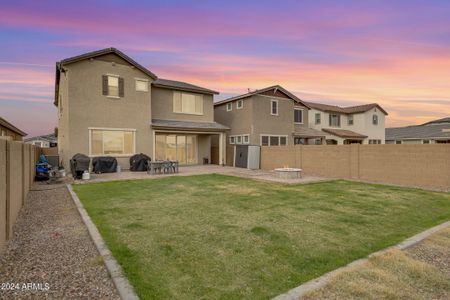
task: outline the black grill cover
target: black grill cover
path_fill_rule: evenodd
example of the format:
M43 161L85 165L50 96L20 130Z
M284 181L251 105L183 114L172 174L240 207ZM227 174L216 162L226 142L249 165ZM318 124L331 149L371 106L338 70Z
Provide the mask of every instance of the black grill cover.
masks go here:
M105 157L97 157L93 158L93 172L98 173L111 173L116 172L117 166L117 162L116 158L107 156Z
M71 172L74 178L81 178L83 172L87 170L89 170L90 159L88 156L79 153L74 155L70 161L70 164Z
M142 153L140 154L136 154L131 157L130 158L130 171L147 171L148 167L148 161L152 159L148 156Z

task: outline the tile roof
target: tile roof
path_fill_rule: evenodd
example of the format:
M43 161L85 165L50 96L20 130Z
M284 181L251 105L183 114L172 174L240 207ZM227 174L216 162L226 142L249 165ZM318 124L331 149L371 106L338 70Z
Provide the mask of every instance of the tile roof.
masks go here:
M214 106L220 105L229 102L249 97L258 94L263 93L269 91L273 89L277 89L281 91L293 100L304 105L305 106L309 108L309 106L305 103L308 103L300 99L290 92L279 85L274 85L269 87L257 90L244 94L225 99L214 103Z
M188 91L197 92L207 94L219 94L219 92L208 89L191 84L183 82L177 81L158 78L157 80L152 83L152 85L159 87L176 89Z
M349 130L325 128L321 130L323 131L330 134L335 135L339 137L346 138L353 138L360 139L367 138L367 136Z
M79 61L104 55L109 54L114 54L120 57L141 71L146 74L154 80L153 85L163 87L189 91L202 93L207 94L219 94L218 92L211 90L187 83L178 81L163 79L159 79L156 75L146 68L116 48L111 47L103 49L86 53L76 56L64 59L56 63L55 89L54 104L56 106L58 105L59 83L59 79L61 70L64 65L74 63Z
M423 125L401 127L395 128L386 128L385 133L385 139L388 140L416 139L450 139L450 123L432 123L430 122Z
M442 124L442 123L446 124L450 124L450 117L445 117L447 118L443 118L435 120L422 124L422 125L437 124Z
M376 103L373 103L361 105L345 107L342 107L334 105L322 104L320 103L306 102L311 108L315 108L315 109L329 112L333 112L349 114L358 113L362 113L367 111L375 107L379 108L384 114L388 115L388 114L381 106Z
M33 137L25 139L24 141L27 142L29 141L38 139L47 141L52 143L57 141L57 139L54 133L50 134L38 136Z
M324 137L327 135L323 132L312 128L304 127L297 127L299 128L295 128L294 135L294 136L307 137Z
M0 118L0 125L20 135L21 136L25 136L28 134L24 132L1 117Z
M229 130L230 128L216 122L198 122L180 121L170 120L152 119L152 124L151 122L152 127L165 128L173 129L188 130L197 130L216 131L220 131Z
M61 60L58 64L61 66L65 64L67 64L77 62L82 60L87 59L112 53L115 54L123 59L152 78L156 80L157 76L146 68L138 63L134 60L119 50L113 47L109 47L111 48L107 48L99 50L86 53L76 56L68 58Z

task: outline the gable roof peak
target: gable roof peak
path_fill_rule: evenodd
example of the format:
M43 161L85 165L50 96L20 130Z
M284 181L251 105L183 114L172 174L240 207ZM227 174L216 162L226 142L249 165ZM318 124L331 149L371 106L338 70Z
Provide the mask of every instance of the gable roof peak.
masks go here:
M237 100L249 97L254 95L263 93L271 90L275 90L275 93L278 89L279 90L291 99L298 103L300 103L308 108L310 108L307 103L300 99L296 96L281 86L282 85L276 84L278 85L274 85L261 89L257 89L253 91L252 92L249 88L249 92L244 94L228 98L214 103L215 106L218 105Z

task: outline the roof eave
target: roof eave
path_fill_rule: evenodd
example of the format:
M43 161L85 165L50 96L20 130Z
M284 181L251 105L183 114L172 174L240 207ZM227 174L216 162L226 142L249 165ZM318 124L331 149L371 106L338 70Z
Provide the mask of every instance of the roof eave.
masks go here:
M219 92L211 90L206 89L204 90L192 88L187 88L177 87L169 85L159 84L161 83L155 83L153 82L152 84L153 86L163 88L177 90L193 92L204 94L212 95L216 94L217 96L219 93Z

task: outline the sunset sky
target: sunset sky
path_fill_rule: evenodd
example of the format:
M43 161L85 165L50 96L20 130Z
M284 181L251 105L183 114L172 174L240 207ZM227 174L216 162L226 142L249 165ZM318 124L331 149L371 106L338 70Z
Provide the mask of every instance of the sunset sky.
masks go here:
M53 105L55 62L68 57L111 46L120 49L160 77L188 82L220 91L219 99L276 84L280 84L304 100L341 105L350 105L377 102L388 111L387 126L398 126L422 123L429 120L450 116L450 1L281 1L236 1L232 0L222 1L39 1L1 0L0 8L0 115L31 135L51 133L57 124L56 109Z

